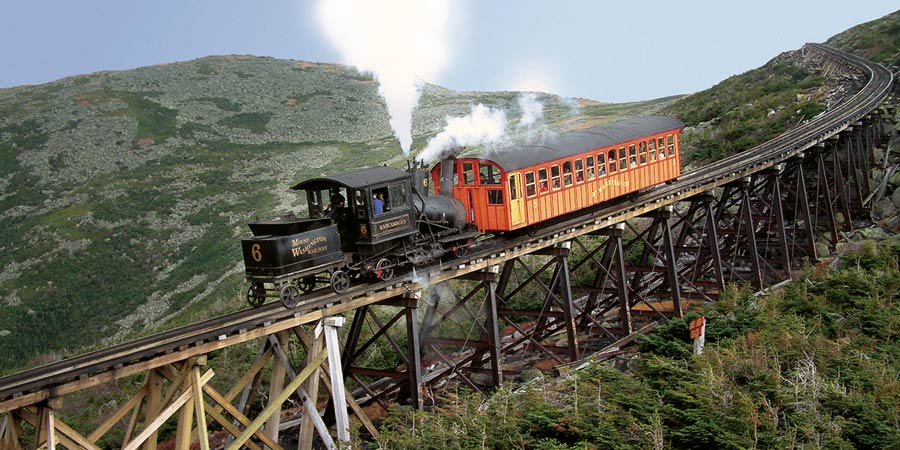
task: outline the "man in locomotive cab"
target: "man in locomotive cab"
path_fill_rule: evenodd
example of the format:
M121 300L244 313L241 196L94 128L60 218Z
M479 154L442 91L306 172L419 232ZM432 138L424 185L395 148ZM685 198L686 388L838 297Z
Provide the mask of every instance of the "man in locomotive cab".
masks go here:
M330 198L332 205L338 208L343 208L345 205L345 198L340 192L340 188L332 188L330 192Z
M318 218L323 216L326 211L322 208L322 200L321 192L316 190L307 190L307 207L309 218Z
M379 215L384 213L386 204L384 197L384 193L377 189L374 193L372 202L373 206L374 214Z
M326 217L334 218L336 221L340 220L343 213L343 209L345 206L345 197L340 192L339 188L331 188L329 192L330 196L330 200L325 212Z

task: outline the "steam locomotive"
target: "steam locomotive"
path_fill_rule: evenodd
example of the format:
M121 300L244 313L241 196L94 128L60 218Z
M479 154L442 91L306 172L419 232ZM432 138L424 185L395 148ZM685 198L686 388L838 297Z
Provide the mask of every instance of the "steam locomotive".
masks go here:
M261 305L268 297L277 296L286 307L296 306L302 294L312 290L322 283L330 285L334 292L340 294L346 292L353 278L364 277L385 281L392 279L397 268L406 265L419 265L438 260L449 252L462 257L480 234L472 224L467 223L463 203L448 195L429 195L429 176L423 164L410 164L406 171L388 167L377 167L304 181L291 188L305 193L306 213L301 218L292 212L273 221L249 223L253 236L241 241L247 278L250 284L247 294L247 302L254 307Z
M347 291L353 278L361 277L389 281L400 267L424 265L450 254L464 257L478 237L488 233L508 232L541 226L550 220L677 178L681 172L679 136L684 124L672 117L646 116L561 134L536 144L524 144L469 157L445 157L428 172L422 163L409 164L406 171L383 166L303 181L291 188L305 193L305 211L298 216L291 212L273 221L248 224L254 236L241 241L248 282L247 302L257 308L268 298L277 296L288 309L296 306L302 295L325 283L338 295Z

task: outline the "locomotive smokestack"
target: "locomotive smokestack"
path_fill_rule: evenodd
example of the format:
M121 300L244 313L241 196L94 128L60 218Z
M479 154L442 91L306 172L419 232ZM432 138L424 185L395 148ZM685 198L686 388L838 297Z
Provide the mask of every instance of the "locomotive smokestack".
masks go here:
M408 167L407 171L411 177L411 182L413 190L422 198L428 197L428 180L429 174L426 170L426 168L421 161L414 161L411 163L407 160Z
M441 160L440 173L440 193L442 196L453 197L453 173L455 158L451 156Z

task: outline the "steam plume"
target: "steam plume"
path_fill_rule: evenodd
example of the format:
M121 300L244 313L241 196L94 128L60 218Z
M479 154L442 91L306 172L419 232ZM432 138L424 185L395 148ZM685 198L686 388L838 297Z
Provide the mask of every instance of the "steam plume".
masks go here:
M565 106L569 109L569 117L576 117L580 115L582 111L581 103L575 98L563 98L562 101Z
M387 104L391 127L399 140L404 153L408 155L412 141L412 112L418 101L420 80L435 80L446 65L449 53L445 35L450 12L450 0L318 0L318 16L326 34L342 55L343 62L373 73L379 84L378 91Z
M543 119L543 111L544 107L543 103L537 100L537 94L532 92L524 93L518 98L518 103L522 116L517 126L520 128L530 128Z
M507 139L506 131L507 119L504 110L494 109L479 104L473 107L470 114L463 117L447 117L447 126L438 134L429 140L425 149L417 155L417 159L428 162L439 158L445 150L455 147L471 145L481 145L486 143L501 142Z

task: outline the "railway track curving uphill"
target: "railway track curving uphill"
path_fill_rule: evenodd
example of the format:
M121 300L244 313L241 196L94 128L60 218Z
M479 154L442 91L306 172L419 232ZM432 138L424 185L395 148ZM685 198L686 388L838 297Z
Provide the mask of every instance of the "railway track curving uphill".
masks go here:
M531 253L583 234L595 231L738 180L779 164L832 138L879 109L891 93L893 75L882 66L819 44L808 44L808 50L868 73L869 80L859 92L840 105L768 142L683 175L674 183L657 187L631 201L602 206L538 230L534 235L486 240L480 249L463 258L424 268L390 282L354 286L344 295L336 295L328 289L321 289L306 296L296 308L286 311L278 301L260 307L213 318L0 378L0 413L150 369L204 354L214 350L368 305L396 296L404 290L416 291L424 285L454 278L500 264L507 260Z

